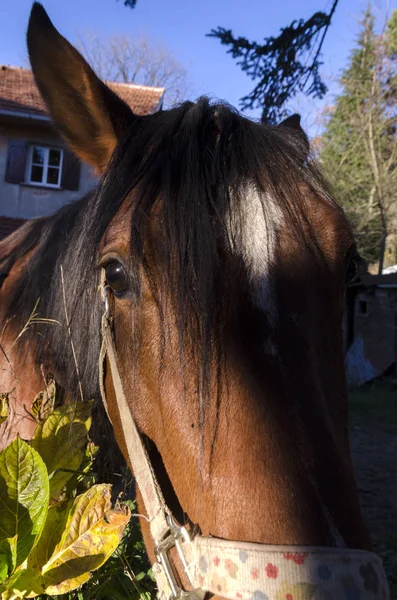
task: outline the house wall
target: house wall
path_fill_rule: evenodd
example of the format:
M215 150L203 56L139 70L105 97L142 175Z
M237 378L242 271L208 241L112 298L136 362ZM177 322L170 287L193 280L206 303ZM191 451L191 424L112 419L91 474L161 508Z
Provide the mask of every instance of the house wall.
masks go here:
M51 215L64 205L80 198L94 187L96 180L89 166L84 163L81 164L79 191L72 191L35 186L24 184L13 184L5 181L8 146L8 140L24 140L28 142L62 146L62 143L47 123L32 123L0 122L0 215L9 217L28 218Z
M379 376L397 359L397 288L373 287L358 292L355 299L354 316L354 334L356 339L359 335L363 341L365 359L369 360Z

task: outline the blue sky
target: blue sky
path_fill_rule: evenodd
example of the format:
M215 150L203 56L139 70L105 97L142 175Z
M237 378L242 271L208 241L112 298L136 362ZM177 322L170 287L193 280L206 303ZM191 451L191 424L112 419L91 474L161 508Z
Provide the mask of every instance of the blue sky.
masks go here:
M122 0L44 0L44 5L55 25L72 43L77 40L78 33L86 30L95 31L102 35L121 33L133 36L143 32L155 40L165 42L178 59L188 68L191 80L192 98L206 93L213 97L223 99L237 107L239 99L253 88L253 82L243 73L218 40L205 37L208 32L219 25L232 29L234 33L259 41L265 36L277 34L281 26L287 25L295 18L306 18L318 10L329 10L332 0L243 0L138 0L135 10L124 7ZM357 22L368 0L339 0L339 4L325 42L323 52L323 70L327 78L336 75L345 64L357 33ZM26 65L25 32L32 0L0 0L0 64ZM318 109L318 103L296 101L291 108L303 112L307 127L312 128L313 113ZM397 7L397 0L375 0L375 11L381 21L388 5L390 10ZM331 80L329 102L337 88Z

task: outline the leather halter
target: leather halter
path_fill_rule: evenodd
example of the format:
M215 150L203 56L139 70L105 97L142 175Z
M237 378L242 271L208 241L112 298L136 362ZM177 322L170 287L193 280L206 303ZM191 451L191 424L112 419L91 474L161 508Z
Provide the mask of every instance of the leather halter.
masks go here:
M102 344L99 363L101 396L108 416L104 379L105 360L108 359L116 400L116 406L130 465L144 502L155 550L156 561L153 566L160 600L170 600L180 598L195 600L203 599L207 592L231 599L259 600L338 600L353 598L364 600L390 600L389 590L381 559L376 555L368 551L321 547L289 546L275 546L192 535L174 519L165 501L125 396L119 371L113 333L113 322L109 306L109 289L102 274L102 289L105 311L102 320ZM175 546L191 589L187 591L181 588L177 572L169 553Z

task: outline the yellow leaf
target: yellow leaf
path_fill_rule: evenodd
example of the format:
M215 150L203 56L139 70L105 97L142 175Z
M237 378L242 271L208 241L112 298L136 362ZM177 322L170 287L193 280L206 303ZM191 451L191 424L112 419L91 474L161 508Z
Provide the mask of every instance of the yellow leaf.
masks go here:
M7 418L9 413L9 394L7 393L1 393L0 396L0 424L4 422Z
M53 412L55 404L56 386L55 381L52 377L47 384L45 390L37 394L32 404L31 409L32 413L38 423L44 420Z
M65 530L51 557L42 569L42 577L47 595L65 593L77 587L89 579L91 571L95 570L103 564L117 548L130 517L130 512L127 506L119 505L112 509L111 504L111 486L107 484L100 484L93 487L76 499L66 524Z
M118 505L112 510L111 503L111 485L101 484L93 487L70 503L52 507L49 511L46 525L38 545L34 550L28 560L27 568L17 574L13 579L10 586L14 594L12 598L36 596L40 594L59 595L73 590L90 579L92 571L97 569L113 554L119 543L130 518L130 511L126 505Z

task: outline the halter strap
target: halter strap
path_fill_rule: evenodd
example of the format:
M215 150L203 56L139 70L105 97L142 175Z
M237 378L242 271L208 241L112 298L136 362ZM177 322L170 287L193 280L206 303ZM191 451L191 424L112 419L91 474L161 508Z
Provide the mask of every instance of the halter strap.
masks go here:
M150 530L154 545L157 562L152 566L159 592L159 597L165 600L182 597L200 599L204 597L205 592L193 590L188 592L180 589L169 555L171 548L176 547L186 574L190 583L194 587L190 576L191 570L185 559L183 547L192 544L188 531L176 523L166 503L126 399L121 381L114 342L112 321L108 307L107 290L105 285L104 294L106 309L102 319L102 344L99 363L101 396L108 416L111 422L106 398L105 385L105 362L107 357L109 363L116 400L116 408L130 465L142 496L148 518Z
M344 598L358 598L362 600L390 600L389 590L381 559L373 553L361 550L294 546L275 546L253 543L232 541L196 535L192 539L188 531L176 523L165 501L145 448L125 396L119 371L113 333L113 322L109 309L107 285L102 287L106 310L102 318L102 344L99 364L101 397L109 417L105 388L105 362L108 358L116 399L116 408L130 465L143 500L148 518L157 560L152 567L156 579L159 600L185 599L190 600L202 600L207 592L233 600L338 600ZM187 591L181 589L169 553L174 546L177 550L185 573L193 590Z
M165 502L144 446L142 442L130 409L126 400L119 372L113 339L112 329L109 319L104 315L102 322L102 328L103 342L101 354L102 372L104 360L107 354L110 366L113 384L117 400L117 405L124 441L134 474L142 496L148 515L152 537L157 542L163 539L169 529L168 519L170 512ZM101 390L102 398L105 399L105 393L102 376Z

